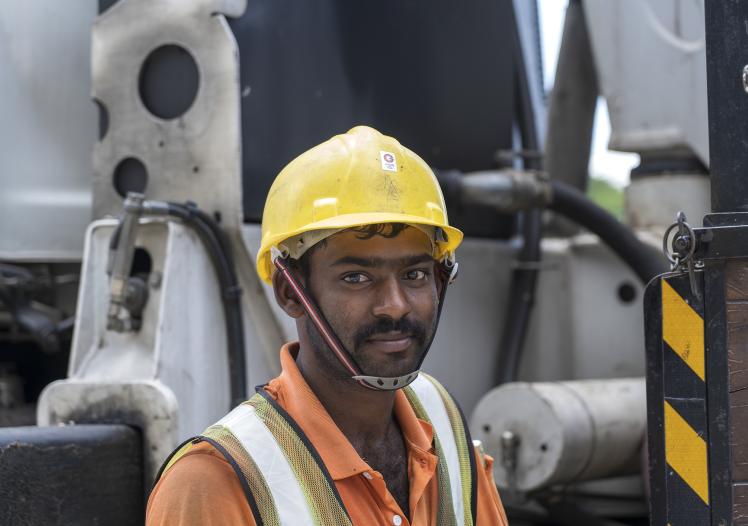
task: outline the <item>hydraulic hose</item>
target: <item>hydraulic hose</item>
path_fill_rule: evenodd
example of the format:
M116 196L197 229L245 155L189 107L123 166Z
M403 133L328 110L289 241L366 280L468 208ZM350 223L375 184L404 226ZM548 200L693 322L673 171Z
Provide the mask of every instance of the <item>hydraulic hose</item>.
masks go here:
M545 208L565 217L599 236L634 272L645 285L654 277L667 271L665 259L658 250L640 241L629 227L620 222L615 216L594 202L581 191L570 185L545 176L538 172L524 172L513 170L491 172L483 172L451 179L452 185L456 180L460 185L454 189L454 199L466 206L476 203L493 207L499 213L506 214L528 209Z
M232 407L246 400L248 396L246 377L246 360L241 299L241 288L238 282L229 241L224 233L213 219L193 204L182 205L167 202L169 215L180 219L194 230L203 243L214 267L219 283L224 314L226 330Z
M498 359L495 375L497 385L517 379L522 352L535 301L539 262L541 257L542 218L540 209L530 208L523 211L520 217L520 230L522 243L512 273L511 284L501 338L498 351ZM526 65L515 12L514 14L514 56L517 66L515 70L515 84L517 93L515 110L523 149L532 152L538 152L540 148ZM525 169L539 169L539 158L529 156L523 159Z
M616 217L595 203L583 193L570 185L555 180L550 182L551 187L550 200L547 207L551 210L570 219L598 236L608 246L628 265L644 284L648 283L651 279L668 270L665 260L659 251L639 240L631 229L619 221Z
M565 217L599 236L634 272L644 284L667 270L666 260L658 250L640 241L631 229L593 201L581 191L570 185L535 172L507 171L495 171L478 173L461 177L452 177L450 181L456 194L452 198L465 206L475 203L493 207L496 211L503 214L538 208L545 208Z
M547 177L538 172L528 171L504 170L461 176L454 173L442 174L445 190L450 193L451 201L460 203L464 207L474 204L489 206L503 214L527 211L532 213L524 215L523 242L512 273L508 307L501 341L496 378L499 384L516 380L521 358L521 351L529 322L534 297L540 253L539 245L534 242L540 238L540 224L529 221L539 209L549 209L569 219L597 235L628 265L645 285L656 276L667 271L666 261L658 250L640 241L632 230L573 186Z
M244 401L248 396L246 376L246 359L241 298L241 292L235 269L230 243L226 235L213 218L201 210L193 203L180 204L160 201L144 201L142 208L142 214L153 216L169 216L180 220L197 234L206 250L218 279L224 315L227 344L230 384L230 393L232 407ZM111 237L110 251L116 250L119 242L121 222Z
M518 376L522 351L527 334L532 311L534 306L538 275L538 268L541 255L540 243L542 230L541 213L536 209L531 209L522 215L522 245L514 262L500 346L496 371L498 385L516 380Z

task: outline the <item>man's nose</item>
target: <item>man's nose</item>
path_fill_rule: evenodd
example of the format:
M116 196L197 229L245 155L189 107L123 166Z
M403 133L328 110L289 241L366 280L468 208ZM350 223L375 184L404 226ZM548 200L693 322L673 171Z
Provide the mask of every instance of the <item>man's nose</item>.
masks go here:
M373 309L374 316L379 317L388 317L394 320L399 320L411 312L411 305L399 279L392 277L381 283L377 296L377 300Z

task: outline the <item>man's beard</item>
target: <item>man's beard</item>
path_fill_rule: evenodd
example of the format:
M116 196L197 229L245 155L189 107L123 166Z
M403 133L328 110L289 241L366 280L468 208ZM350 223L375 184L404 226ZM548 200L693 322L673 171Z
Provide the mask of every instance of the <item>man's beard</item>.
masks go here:
M351 338L342 339L332 321L327 321L344 346L344 352L348 352L358 365L364 375L380 377L399 377L415 371L419 365L422 358L430 347L436 332L436 317L429 328L423 323L405 318L394 320L387 318L379 318L373 323L359 328ZM415 342L405 358L383 357L381 353L375 358L362 349L368 339L376 335L391 332L399 332L410 337ZM326 373L337 379L348 379L352 374L343 366L322 337L317 328L307 318L307 326L309 338L316 359Z

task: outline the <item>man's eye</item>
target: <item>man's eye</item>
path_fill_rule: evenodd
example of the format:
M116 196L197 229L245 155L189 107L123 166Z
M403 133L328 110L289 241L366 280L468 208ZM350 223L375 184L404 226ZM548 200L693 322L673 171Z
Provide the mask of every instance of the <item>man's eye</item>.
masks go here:
M353 273L347 275L342 278L345 282L353 284L363 283L364 282L369 281L368 277L361 273Z
M425 280L428 275L425 271L421 270L411 270L406 273L406 278L409 280Z

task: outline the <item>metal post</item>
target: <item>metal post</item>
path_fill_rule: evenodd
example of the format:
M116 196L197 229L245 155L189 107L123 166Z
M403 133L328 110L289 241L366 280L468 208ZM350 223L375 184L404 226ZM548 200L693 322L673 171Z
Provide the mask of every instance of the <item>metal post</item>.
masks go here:
M748 317L748 246L740 239L727 240L728 249L719 254L705 242L705 258L716 257L706 265L707 309L711 318L707 331L709 375L708 379L710 420L714 423L710 431L710 457L713 484L715 488L715 507L724 509L724 514L713 513L713 524L726 519L725 524L748 524L748 406L748 334L743 328ZM748 210L748 67L748 3L741 1L705 0L705 15L710 153L712 215L705 218L705 228L714 227L704 234L709 238L730 228L734 234L748 230L748 215L743 213Z
M741 1L705 0L707 78L710 148L711 195L713 212L725 212L748 211L748 149L745 144L748 139L748 62L748 3Z
M704 217L704 228L682 229L665 246L672 251L673 272L652 281L645 294L651 505L652 525L702 524L716 526L748 524L748 329L748 181L748 24L748 1L705 0L705 12L712 213Z

